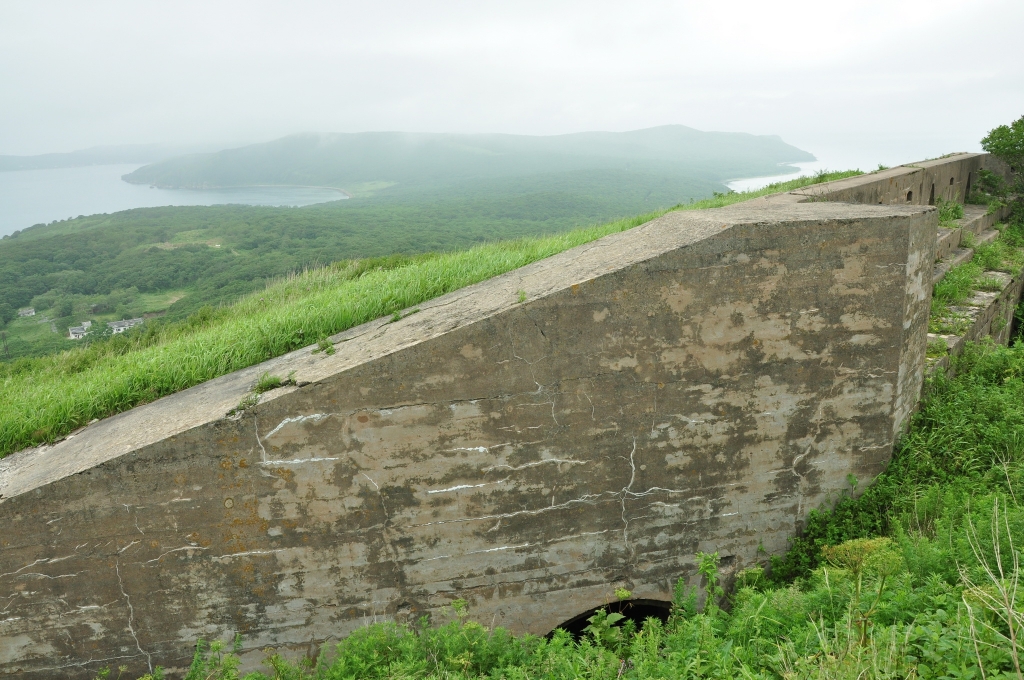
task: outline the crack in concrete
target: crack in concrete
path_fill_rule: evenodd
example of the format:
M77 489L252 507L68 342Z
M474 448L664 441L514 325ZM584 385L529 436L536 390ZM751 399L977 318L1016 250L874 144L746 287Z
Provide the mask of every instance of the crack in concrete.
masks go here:
M190 545L188 546L184 546L166 551L155 558L147 561L142 564L148 564L159 561L161 559L165 556L176 552L194 550L207 550L207 547Z
M135 642L139 652L147 657L147 667L152 674L153 668L151 655L142 648L138 637L134 628L134 609L129 596L125 589L119 568L119 561L115 559L115 570L117 577L120 590L125 599L129 610L128 629Z
M263 437L266 438L271 437L286 425L290 423L303 422L307 420L312 420L316 422L332 414L318 413L313 414L296 416L294 417L286 417L274 428Z
M262 454L262 463L265 464L267 463L267 453L264 447L259 434L258 430L258 426L257 417L254 412L253 418L256 440L261 450Z
M633 446L629 458L631 473L629 483L624 487L620 493L621 513L621 518L623 522L623 541L630 554L631 561L635 559L635 551L629 543L628 533L629 521L626 516L626 498L630 491L632 486L635 481L636 471L634 456L636 451L636 437L633 437Z
M486 473L500 468L507 469L512 472L552 463L559 464L577 465L586 463L586 461L571 459L549 458L531 462L517 466L512 466L505 464L501 464L495 465L482 469L481 472ZM524 444L540 443L538 442L528 442Z
M20 574L21 572L34 566L40 563L45 563L49 562L49 558L40 558L16 571L0 574L0 578L7 576L11 576Z

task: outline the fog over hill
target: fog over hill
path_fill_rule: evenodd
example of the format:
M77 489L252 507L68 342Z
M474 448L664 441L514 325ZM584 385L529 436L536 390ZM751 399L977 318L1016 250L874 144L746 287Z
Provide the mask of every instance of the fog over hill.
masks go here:
M69 152L32 155L0 155L0 171L15 171L81 167L86 166L131 163L149 163L185 154L212 150L211 145L193 145L127 144L119 145L98 146Z
M338 187L356 194L365 189L397 184L405 189L434 187L475 180L596 171L629 173L640 172L718 183L733 178L778 173L780 164L814 160L812 155L783 142L781 138L740 133L703 132L679 124L626 132L589 132L552 136L534 136L495 134L431 134L392 132L370 132L351 134L297 134L266 143L209 153L173 158L142 167L124 177L125 181L169 188L202 188L259 185L306 185Z
M61 332L18 321L8 335L12 353L24 356L63 349L75 344L63 335L71 324L146 314L181 319L207 305L226 304L276 278L304 268L342 260L458 250L486 242L550 234L658 210L726 191L725 180L779 173L785 163L813 160L813 156L772 136L706 132L674 125L627 132L593 132L546 137L493 134L419 134L395 132L320 135L302 134L234 149L173 157L139 168L125 177L129 182L183 189L269 185L327 186L346 190L353 198L299 208L235 205L153 207L86 216L29 227L0 240L0 319L13 319L17 309L32 306ZM104 157L97 151L35 158L34 163L83 162Z

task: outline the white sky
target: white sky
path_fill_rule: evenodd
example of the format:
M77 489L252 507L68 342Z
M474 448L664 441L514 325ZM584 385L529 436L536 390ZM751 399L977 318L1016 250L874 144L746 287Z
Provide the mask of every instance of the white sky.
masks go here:
M643 2L555 2L383 2L61 2L0 0L0 153L30 154L122 143L249 143L303 131L344 132L387 130L552 134L588 130L625 130L679 122L699 129L774 134L839 166L905 162L956 150L975 150L986 130L1024 115L1024 3L1020 0L938 0Z

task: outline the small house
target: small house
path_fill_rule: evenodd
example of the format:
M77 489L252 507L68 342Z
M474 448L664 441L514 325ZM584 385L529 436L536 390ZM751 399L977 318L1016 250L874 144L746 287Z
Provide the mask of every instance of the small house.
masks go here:
M18 317L24 317L33 316L36 314L35 309L30 307L31 308L18 309Z
M107 325L114 334L122 333L129 329L142 324L144 320L141 318L134 318L120 321L107 322Z
M90 330L92 323L91 321L84 321L81 325L73 327L69 327L69 338L75 340L83 338Z

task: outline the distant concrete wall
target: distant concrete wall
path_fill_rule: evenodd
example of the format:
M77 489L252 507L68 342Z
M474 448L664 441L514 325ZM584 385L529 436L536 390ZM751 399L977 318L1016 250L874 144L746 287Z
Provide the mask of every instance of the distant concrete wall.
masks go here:
M196 639L241 637L249 664L268 646L299 654L375 620L435 614L457 597L467 598L478 621L539 634L613 598L613 588L628 587L638 599L669 600L675 579L693 576L696 551L719 551L727 575L785 547L809 511L846 490L848 474L867 481L881 471L921 389L936 228L934 208L766 200L710 211L677 212L435 300L399 322L377 321L342 334L333 357L302 350L103 421L52 447L22 452L0 463L0 675L87 677L100 666L185 666ZM262 371L295 376L301 386L276 389L239 417L226 417Z
M794 194L808 197L823 198L830 201L869 204L890 204L935 205L939 200L964 202L972 188L976 188L980 170L984 169L1006 177L1008 169L1002 162L988 154L961 153L942 158L919 162L825 184L811 186Z

